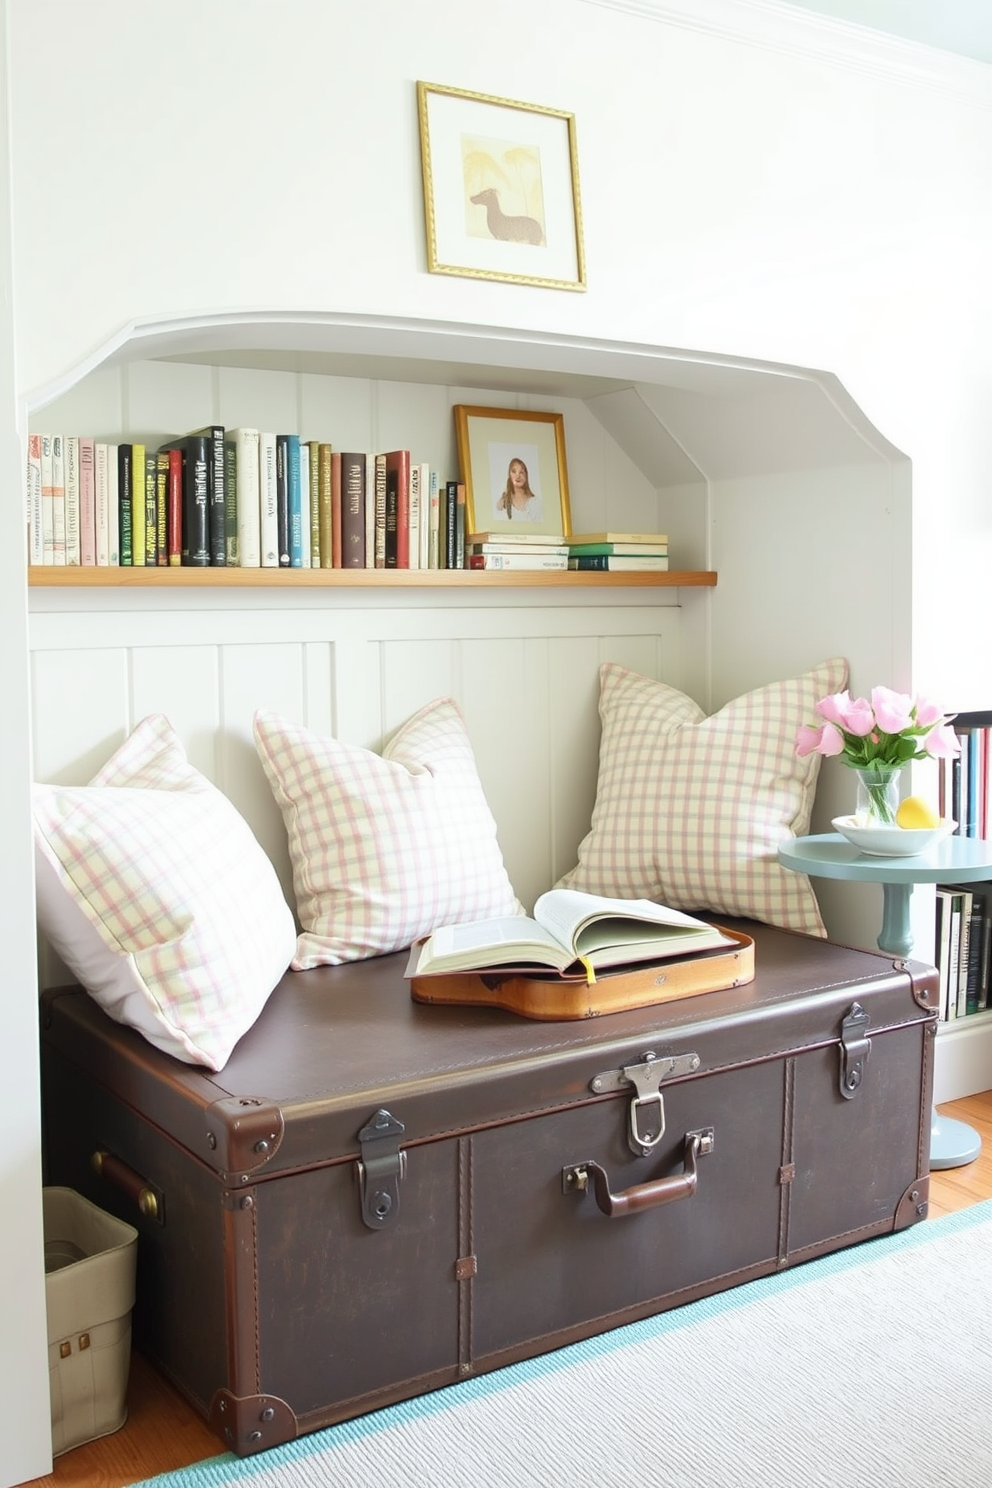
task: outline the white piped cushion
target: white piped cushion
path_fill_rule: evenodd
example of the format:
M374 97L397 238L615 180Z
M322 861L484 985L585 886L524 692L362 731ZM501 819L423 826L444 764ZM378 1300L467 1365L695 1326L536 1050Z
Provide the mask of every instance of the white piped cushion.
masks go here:
M778 845L808 832L820 756L796 754L797 729L817 722L815 702L847 685L847 662L835 658L798 677L764 686L737 698L708 718L685 693L609 662L601 667L600 713L602 728L597 795L589 833L580 845L577 864L557 886L617 897L643 897L681 909L725 913L822 936L826 933L809 878L782 867L777 860Z
M136 1029L156 1047L186 1062L222 1069L239 1038L252 1026L278 980L287 970L295 948L296 925L269 859L232 803L188 761L181 742L163 715L153 715L142 721L87 787L35 784L33 801L38 919L41 928L70 971L113 1019Z
M381 754L317 734L264 709L255 714L256 749L286 824L301 933L293 966L301 971L322 964L336 964L399 950L439 925L523 913L507 877L493 819L478 776L473 750L456 704L441 698L420 709L389 741Z

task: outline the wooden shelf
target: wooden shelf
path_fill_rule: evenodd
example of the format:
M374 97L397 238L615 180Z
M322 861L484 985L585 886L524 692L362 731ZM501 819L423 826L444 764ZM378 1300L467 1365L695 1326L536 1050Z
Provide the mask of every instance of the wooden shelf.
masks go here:
M353 569L259 569L168 567L164 568L120 567L32 567L27 570L30 587L67 588L342 588L436 588L469 587L480 589L511 587L573 588L578 587L714 587L718 579L714 571L623 572L567 571L379 570Z

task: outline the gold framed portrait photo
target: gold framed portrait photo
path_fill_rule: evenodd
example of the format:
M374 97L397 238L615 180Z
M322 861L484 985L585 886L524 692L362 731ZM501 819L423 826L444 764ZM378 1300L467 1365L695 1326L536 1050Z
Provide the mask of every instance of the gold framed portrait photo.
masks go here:
M567 537L571 530L563 416L557 413L455 405L454 412L459 464L466 491L466 532L504 532Z
M554 109L418 81L417 89L429 272L573 290L586 289L574 116Z

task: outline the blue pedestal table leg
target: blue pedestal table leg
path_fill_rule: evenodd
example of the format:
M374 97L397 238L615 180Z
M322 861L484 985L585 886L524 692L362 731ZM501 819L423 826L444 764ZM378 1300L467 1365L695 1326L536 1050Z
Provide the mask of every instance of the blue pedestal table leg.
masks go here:
M930 1167L935 1170L959 1167L974 1160L981 1150L981 1137L964 1122L941 1116L934 1106L931 1122ZM902 958L909 958L913 943L910 921L910 899L912 884L883 883L883 924L877 943L880 949Z

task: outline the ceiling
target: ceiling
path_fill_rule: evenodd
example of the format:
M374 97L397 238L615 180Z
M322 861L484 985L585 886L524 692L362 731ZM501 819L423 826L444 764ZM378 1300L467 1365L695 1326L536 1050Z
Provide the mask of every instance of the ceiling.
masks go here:
M802 9L954 53L985 63L992 63L992 3L988 0L785 0Z

